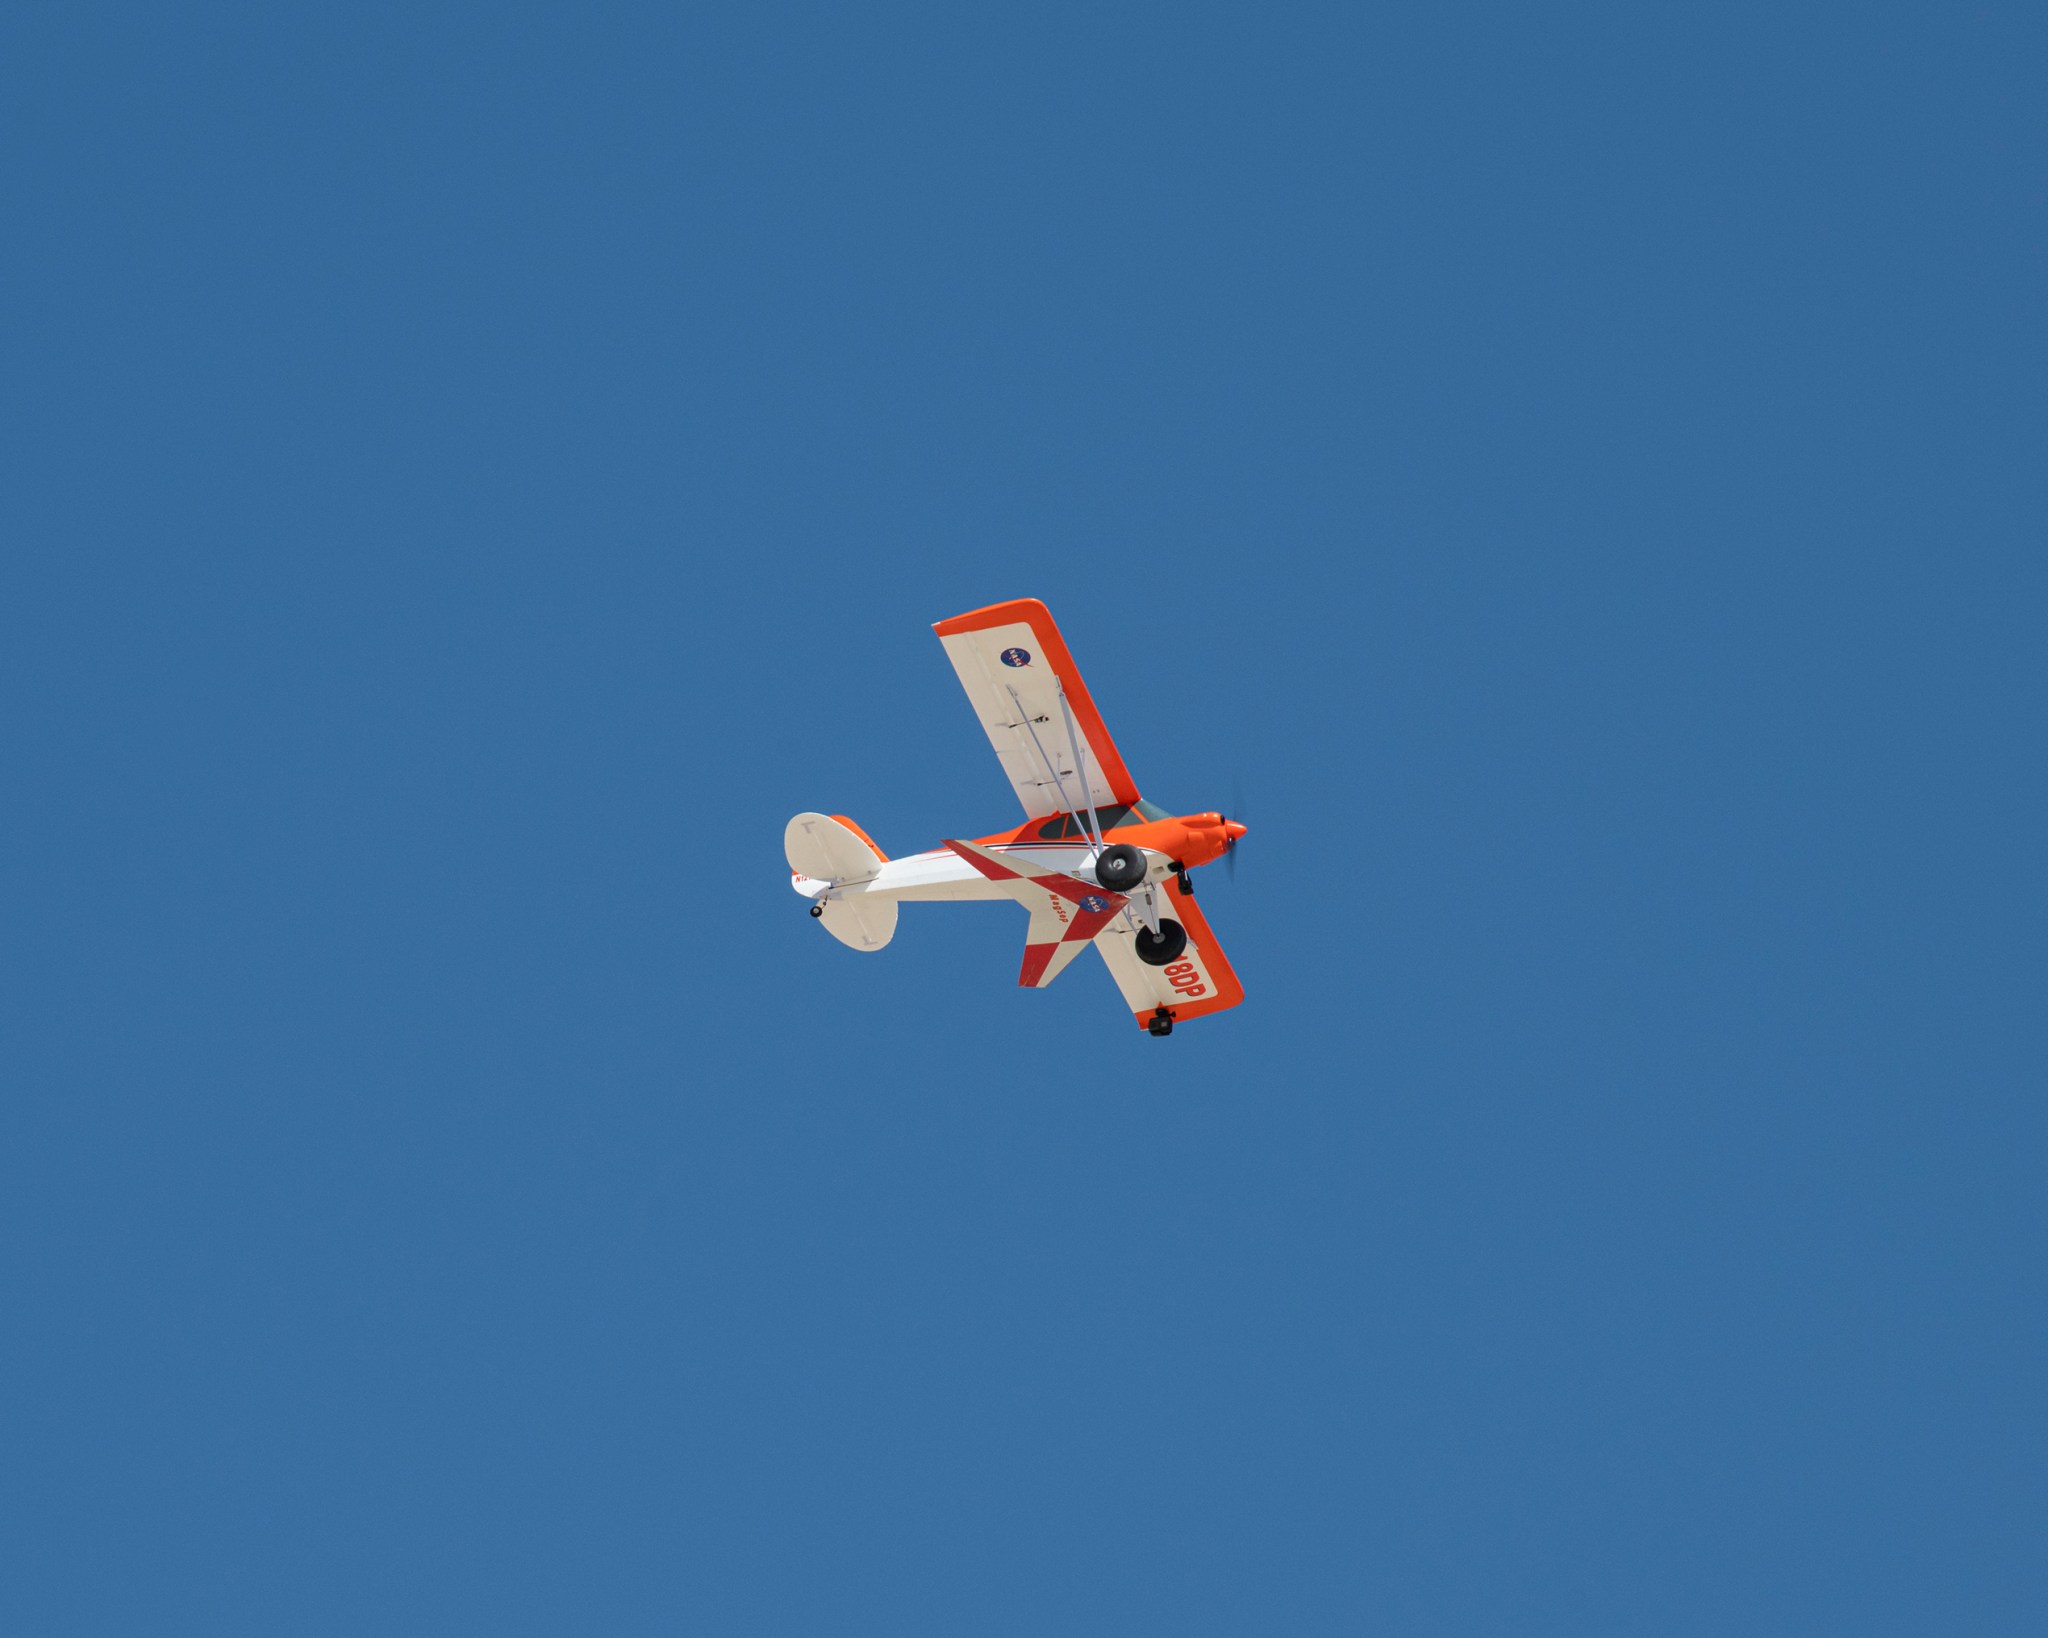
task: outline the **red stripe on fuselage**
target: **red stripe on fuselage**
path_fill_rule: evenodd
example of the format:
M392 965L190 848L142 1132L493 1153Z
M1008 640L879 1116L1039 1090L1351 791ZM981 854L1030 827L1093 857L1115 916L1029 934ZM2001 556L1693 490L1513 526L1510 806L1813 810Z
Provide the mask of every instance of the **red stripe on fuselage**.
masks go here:
M949 839L943 844L991 881L1027 880L1077 904L1090 896L1106 896L1112 900L1111 910L1118 908L1125 902L1123 897L1104 887L1089 884L1067 875L1035 866L1015 869L986 857L977 847Z

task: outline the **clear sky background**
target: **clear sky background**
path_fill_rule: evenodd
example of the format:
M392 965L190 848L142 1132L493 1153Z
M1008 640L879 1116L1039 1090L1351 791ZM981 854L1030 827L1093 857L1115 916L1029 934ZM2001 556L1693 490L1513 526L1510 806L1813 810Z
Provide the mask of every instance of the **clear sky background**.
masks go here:
M19 6L4 27L3 1085L0 1089L0 1629L25 1634L2024 1634L2047 1628L2042 625L2048 606L2048 12L2035 5L1734 6L328 7ZM789 890L779 838L794 811L848 812L894 853L1013 823L1016 808L928 625L1013 595L1051 604L1145 794L1249 821L1238 874L1199 885L1250 999L1159 1042L1139 1031L1092 957L1042 994L1014 988L1024 917L1011 906L912 907L880 956L835 945Z

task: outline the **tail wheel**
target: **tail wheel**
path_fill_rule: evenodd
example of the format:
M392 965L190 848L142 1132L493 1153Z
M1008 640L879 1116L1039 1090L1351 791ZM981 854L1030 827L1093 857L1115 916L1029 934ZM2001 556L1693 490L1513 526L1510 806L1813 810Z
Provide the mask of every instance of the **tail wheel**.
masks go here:
M1145 857L1139 849L1128 844L1116 844L1103 850L1095 862L1096 882L1112 891L1128 892L1143 884L1148 873Z
M1171 1035L1173 1027L1173 1017L1168 1009L1161 1005L1147 1022L1147 1027L1150 1034L1161 1037Z
M1136 953L1142 962L1157 967L1162 967L1178 959L1184 951L1187 943L1187 935L1183 926L1173 919L1161 917L1156 937L1148 928L1140 927L1135 938Z

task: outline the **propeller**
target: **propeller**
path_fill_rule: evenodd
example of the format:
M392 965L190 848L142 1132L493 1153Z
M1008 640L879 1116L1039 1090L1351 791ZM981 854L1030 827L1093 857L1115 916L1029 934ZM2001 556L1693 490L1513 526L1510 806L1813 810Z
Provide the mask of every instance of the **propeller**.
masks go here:
M1230 818L1226 814L1226 845L1225 860L1227 877L1234 883L1237 865L1237 845L1241 837L1229 831ZM1244 807L1241 786L1233 781L1233 811L1241 815ZM1245 823L1241 817L1235 822L1241 825Z

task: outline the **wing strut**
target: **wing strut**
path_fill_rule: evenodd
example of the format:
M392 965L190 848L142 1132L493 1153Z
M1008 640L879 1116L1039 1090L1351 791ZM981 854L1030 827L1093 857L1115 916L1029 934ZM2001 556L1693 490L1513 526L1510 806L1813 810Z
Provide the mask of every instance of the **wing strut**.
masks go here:
M1071 749L1076 762L1081 791L1085 797L1089 790L1085 749L1085 739L1077 734L1074 720L1063 686L1057 694ZM1084 832L1090 841L1094 858L1099 862L1105 847L1098 815L1090 805L1084 815L1077 814ZM1158 933L1156 904L1149 888L1144 890L1143 911L1148 925L1154 936ZM1127 902L1121 911L1123 921L1137 931L1130 906Z
M1075 756L1084 805L1074 805L1054 762L1045 751L1034 722L1024 707L1015 688L1005 687L1041 761L1050 776L1062 803L1081 826L1082 833L1091 850L1091 859L1099 860L1104 847L1092 807L1084 804L1088 794L1085 763L1076 748ZM1158 935L1158 914L1155 894L1148 888L1143 890L1141 908L1145 920L1154 937ZM1058 695L1071 743L1075 743L1072 718L1062 686ZM1127 902L1121 911L1126 922L1133 925L1130 908Z
M1050 776L1062 803L1079 820L1081 811L1072 804L1053 759L1047 756L1036 730L1035 724L1022 704L1015 687L1005 687L1012 700L1036 751ZM1083 820L1083 837L1091 842L1091 857L1099 856L1100 847L1090 836ZM1088 795L1084 769L1082 773L1081 795L1085 799ZM1064 713L1064 695L1062 690L1061 699Z
M1063 687L1059 690L1058 698L1072 754L1076 762L1077 776L1083 798L1088 797L1089 789L1085 752L1075 729L1074 721ZM1077 813L1085 837L1090 840L1094 858L1099 859L1104 849L1099 819L1090 804L1084 815Z

